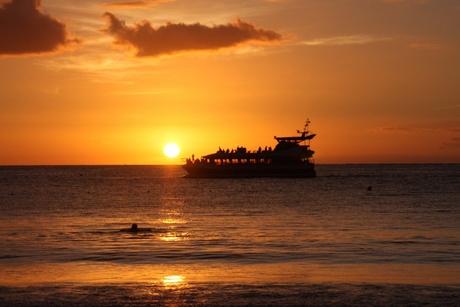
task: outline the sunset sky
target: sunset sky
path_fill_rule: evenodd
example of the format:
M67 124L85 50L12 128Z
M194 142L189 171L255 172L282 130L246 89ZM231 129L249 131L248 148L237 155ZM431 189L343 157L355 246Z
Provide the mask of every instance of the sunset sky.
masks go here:
M310 128L317 136L311 143L317 164L345 163L460 163L460 0L161 0L143 1L77 0L0 0L0 165L49 164L180 164L182 158L204 155L223 148L275 146L274 136L290 135L302 128L308 117L311 121ZM163 148L169 142L177 143L181 149L180 157L172 159L164 157Z

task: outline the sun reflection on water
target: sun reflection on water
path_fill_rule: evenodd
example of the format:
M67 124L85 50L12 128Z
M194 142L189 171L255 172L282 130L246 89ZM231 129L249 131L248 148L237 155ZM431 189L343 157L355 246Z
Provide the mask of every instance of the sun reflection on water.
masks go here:
M162 278L162 283L167 286L178 285L184 283L185 276L175 275L169 275L171 276L166 276Z
M163 241L168 242L175 242L184 240L184 239L190 235L189 232L185 231L175 231L183 227L180 225L184 225L188 222L183 219L179 218L173 218L169 217L161 220L161 223L163 223L169 231L166 232L160 235L160 239ZM167 213L170 215L181 215L181 213L173 210Z
M168 219L163 219L162 222L164 224L186 224L186 221L182 219L166 218Z
M175 242L184 240L188 235L188 233L187 232L183 233L170 232L163 234L159 237L162 241L171 242Z

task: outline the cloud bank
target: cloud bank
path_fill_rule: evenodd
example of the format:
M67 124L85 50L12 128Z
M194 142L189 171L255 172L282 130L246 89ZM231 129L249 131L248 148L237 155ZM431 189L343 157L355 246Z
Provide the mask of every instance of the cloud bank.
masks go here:
M66 25L58 21L54 18L40 11L41 7L41 0L12 0L3 3L0 7L0 55L12 55L37 54L53 52L77 41L70 39L66 29Z
M241 20L223 25L208 26L197 23L193 24L171 23L155 28L147 20L130 27L111 13L105 13L103 16L108 20L107 27L102 31L113 36L116 44L125 45L134 48L138 57L153 56L203 50L217 50L224 48L232 47L246 43L273 43L282 40L282 36L274 31L257 28L252 24Z

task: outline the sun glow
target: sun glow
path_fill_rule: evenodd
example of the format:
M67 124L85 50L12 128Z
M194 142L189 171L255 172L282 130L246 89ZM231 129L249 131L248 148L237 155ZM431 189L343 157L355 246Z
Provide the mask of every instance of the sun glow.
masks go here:
M180 150L179 146L177 144L173 143L168 143L170 144L165 145L164 150L163 149L165 155L170 158L175 158L179 154Z

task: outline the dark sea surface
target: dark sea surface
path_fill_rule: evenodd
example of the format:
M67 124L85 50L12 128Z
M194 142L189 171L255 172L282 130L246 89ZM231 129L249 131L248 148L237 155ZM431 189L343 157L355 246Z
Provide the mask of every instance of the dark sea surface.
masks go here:
M317 165L318 178L300 179L257 178L253 179L186 179L180 166L28 166L0 167L0 306L111 306L132 305L183 306L460 306L460 164L450 165ZM137 223L141 231L134 233L129 231L132 223Z

